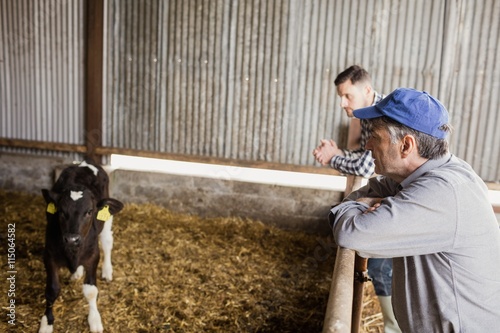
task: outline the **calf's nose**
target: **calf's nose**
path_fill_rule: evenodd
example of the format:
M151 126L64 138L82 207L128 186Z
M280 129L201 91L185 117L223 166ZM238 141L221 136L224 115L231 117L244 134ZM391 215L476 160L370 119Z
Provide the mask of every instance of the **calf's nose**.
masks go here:
M72 245L76 246L80 244L81 240L81 239L80 235L74 234L68 234L63 237L63 238L66 244L71 245Z

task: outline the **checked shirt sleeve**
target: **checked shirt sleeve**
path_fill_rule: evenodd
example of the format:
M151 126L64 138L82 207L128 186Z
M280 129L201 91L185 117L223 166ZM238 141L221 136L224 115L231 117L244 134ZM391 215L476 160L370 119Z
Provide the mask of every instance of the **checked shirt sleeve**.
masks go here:
M355 151L349 152L345 152L347 156L334 156L330 162L330 166L335 169L345 174L355 175L364 177L369 178L374 172L375 165L371 153L368 149L367 151L359 151L359 153ZM354 156L357 154L358 157Z

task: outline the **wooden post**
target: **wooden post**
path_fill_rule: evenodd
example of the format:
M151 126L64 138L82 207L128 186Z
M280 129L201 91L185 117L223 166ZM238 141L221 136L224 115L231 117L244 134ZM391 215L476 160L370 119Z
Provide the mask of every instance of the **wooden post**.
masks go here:
M86 0L86 26L85 61L84 76L85 80L84 89L85 137L85 144L87 148L87 155L95 159L95 149L102 146L102 108L103 78L103 22L104 0Z

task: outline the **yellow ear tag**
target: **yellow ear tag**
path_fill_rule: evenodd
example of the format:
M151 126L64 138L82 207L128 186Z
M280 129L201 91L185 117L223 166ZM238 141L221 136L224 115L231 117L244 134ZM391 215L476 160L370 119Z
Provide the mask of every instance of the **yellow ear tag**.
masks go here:
M51 214L55 214L57 211L57 209L54 203L52 202L50 202L47 207L46 211Z
M110 206L106 205L104 207L99 210L97 215L97 219L103 221L107 221L111 216L110 212L109 211L109 207Z

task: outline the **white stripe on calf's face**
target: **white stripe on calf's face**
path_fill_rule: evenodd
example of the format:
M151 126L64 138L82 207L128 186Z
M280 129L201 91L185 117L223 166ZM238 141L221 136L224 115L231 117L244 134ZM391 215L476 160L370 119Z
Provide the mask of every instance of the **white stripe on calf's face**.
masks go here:
M83 197L83 192L81 191L71 191L70 194L71 200L72 198L75 202L76 201Z

